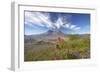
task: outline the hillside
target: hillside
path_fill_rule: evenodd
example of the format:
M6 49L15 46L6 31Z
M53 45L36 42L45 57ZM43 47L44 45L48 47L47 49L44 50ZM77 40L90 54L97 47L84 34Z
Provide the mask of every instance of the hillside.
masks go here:
M66 34L60 31L56 31L48 30L47 32L42 34L36 35L25 35L24 38L24 60L27 61L32 61L47 60L55 60L70 59L83 59L81 58L85 59L90 58L90 34Z

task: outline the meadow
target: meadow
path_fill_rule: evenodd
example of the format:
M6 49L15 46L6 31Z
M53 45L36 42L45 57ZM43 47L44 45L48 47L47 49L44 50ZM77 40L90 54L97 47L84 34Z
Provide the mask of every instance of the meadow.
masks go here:
M47 60L45 61L50 60L65 60L80 59L86 59L90 58L90 35L86 34L88 35L73 35L65 36L64 38L60 37L58 37L54 39L42 39L37 41L32 39L26 41L25 39L24 41L24 45L25 43L24 48L24 61L43 61Z

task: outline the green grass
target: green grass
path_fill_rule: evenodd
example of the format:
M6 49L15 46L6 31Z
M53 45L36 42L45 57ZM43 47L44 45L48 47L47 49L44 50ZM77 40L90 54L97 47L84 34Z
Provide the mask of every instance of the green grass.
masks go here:
M50 44L46 44L46 46L49 46L45 48L44 46L44 49L41 49L45 44L42 43L42 45L40 44L41 45L38 44L37 46L41 46L39 50L35 50L33 49L35 45L31 45L33 46L30 48L25 48L24 53L24 60L27 61L36 61L51 60L57 60L72 59L85 59L90 58L90 41L89 37L83 37L83 38L75 36L70 36L69 39L65 39L65 41L57 43L52 46ZM37 49L37 47L34 48Z

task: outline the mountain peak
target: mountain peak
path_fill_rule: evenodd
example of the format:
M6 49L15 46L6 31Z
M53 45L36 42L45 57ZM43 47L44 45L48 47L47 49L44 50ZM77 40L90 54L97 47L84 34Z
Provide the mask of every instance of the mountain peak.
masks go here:
M64 33L62 31L58 30L48 30L47 33L49 35L64 35Z

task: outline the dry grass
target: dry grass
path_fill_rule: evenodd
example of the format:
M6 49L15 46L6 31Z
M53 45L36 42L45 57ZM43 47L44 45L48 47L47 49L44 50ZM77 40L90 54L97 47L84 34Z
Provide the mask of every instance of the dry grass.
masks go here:
M75 36L70 36L69 39L62 41L64 42L59 42L55 44L49 44L51 43L45 44L47 43L42 43L42 40L41 43L43 44L39 44L39 42L36 46L36 44L34 45L33 43L32 47L28 48L25 48L24 53L24 60L27 61L36 61L51 60L57 60L72 59L85 59L90 58L90 41L89 37L85 37L83 38Z

